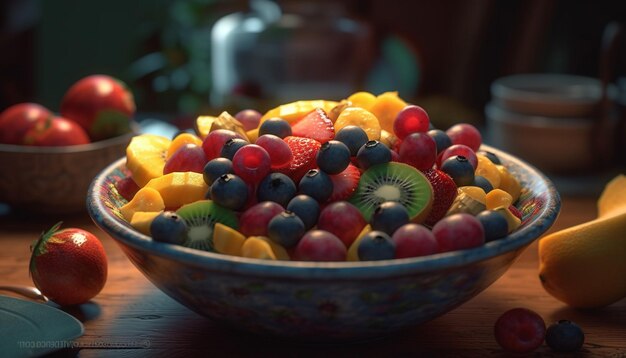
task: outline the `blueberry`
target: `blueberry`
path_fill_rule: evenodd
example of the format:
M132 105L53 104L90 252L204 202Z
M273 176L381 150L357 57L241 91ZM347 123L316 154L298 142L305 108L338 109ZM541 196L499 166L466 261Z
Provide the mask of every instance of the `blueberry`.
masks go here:
M205 183L209 186L219 177L224 174L233 173L233 169L232 162L230 159L220 157L210 160L205 166L203 172L203 176Z
M502 164L500 160L497 155L491 152L483 150L482 150L477 153L483 155L488 158L491 162L497 165L501 165Z
M353 125L348 126L344 127L337 132L335 136L335 140L339 141L345 144L349 149L352 156L356 156L360 148L368 141L368 137L366 132L360 127Z
M297 189L295 184L289 176L276 172L275 173L271 173L261 180L257 188L257 198L259 202L268 201L273 201L285 207L292 198L296 195Z
M403 205L398 202L392 201L388 201L380 204L375 210L370 219L370 224L373 230L383 231L389 235L392 235L397 229L405 224L409 223L410 218L407 210Z
M318 167L327 174L338 174L347 168L351 160L351 156L349 148L342 142L334 140L330 140L322 145L317 153L316 160Z
M236 152L242 147L249 144L246 140L239 138L231 138L226 141L222 147L220 156L227 159L232 160Z
M358 244L358 256L360 261L380 260L393 259L395 256L395 244L389 235L384 232L373 230L364 235Z
M320 212L320 208L319 204L315 199L308 195L300 194L291 199L285 208L288 210L295 213L303 221L306 231L310 229L317 223Z
M545 340L548 346L553 350L557 352L574 352L579 350L583 346L585 338L583 330L576 324L568 320L560 320L552 324L547 328L546 333Z
M286 248L290 248L295 247L306 231L303 221L294 213L290 211L285 211L273 217L268 224L268 237Z
M188 228L184 220L173 211L164 211L156 216L150 225L150 233L154 241L176 244L180 245L186 240Z
M357 153L357 162L360 168L365 170L366 169L377 164L387 163L387 162L391 161L392 156L389 148L380 142L375 140L371 140L362 146Z
M326 202L332 194L333 190L333 183L329 176L324 172L317 169L311 169L303 176L299 183L299 193L311 196L320 203Z
M492 210L485 210L476 215L476 217L480 222L483 227L485 235L485 242L489 242L505 237L508 233L508 223L505 217L501 214L496 211Z
M248 188L246 184L239 176L232 174L224 174L214 181L210 188L210 196L215 203L226 208L233 210L241 210L245 205L248 198Z
M436 129L432 129L427 132L427 134L435 141L436 145L437 153L440 153L452 145L452 142L449 136L447 135L445 131L440 130Z
M484 193L488 193L494 189L492 185L485 177L481 176L475 176L473 185L481 188L486 192Z
M470 186L474 184L474 169L471 163L463 156L452 156L444 161L441 166L441 170L449 175L454 181L458 187L465 186Z
M284 138L292 135L292 130L290 125L287 121L283 119L278 117L273 117L275 118L270 118L266 120L260 125L259 130L259 136L266 134L272 134L277 136L281 138Z

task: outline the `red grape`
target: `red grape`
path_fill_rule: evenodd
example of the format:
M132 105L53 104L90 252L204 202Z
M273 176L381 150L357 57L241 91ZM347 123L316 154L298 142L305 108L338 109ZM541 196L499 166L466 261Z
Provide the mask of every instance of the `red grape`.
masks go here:
M430 122L427 112L421 107L414 105L408 105L401 110L397 115L393 125L394 132L399 139L405 139L409 134L420 132L424 133L428 131Z
M474 151L478 150L482 142L482 137L479 131L473 125L465 123L461 123L453 126L449 128L446 132L453 144L461 144L465 145L469 147Z
M271 168L271 161L268 152L260 146L255 144L250 144L239 149L235 154L232 161L233 163L233 171L245 181L248 183L257 183L269 173Z

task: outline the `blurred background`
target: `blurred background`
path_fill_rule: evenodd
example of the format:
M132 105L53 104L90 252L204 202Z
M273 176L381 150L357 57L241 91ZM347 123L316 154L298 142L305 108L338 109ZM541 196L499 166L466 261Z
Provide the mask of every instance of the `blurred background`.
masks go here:
M626 22L626 3L618 1L515 0L511 1L482 0L410 1L368 0L331 1L263 0L238 1L198 0L111 0L104 2L69 0L44 1L30 0L3 0L0 4L0 110L18 102L33 101L56 111L65 90L78 79L94 73L104 73L125 81L135 94L138 112L158 115L184 127L198 114L218 114L225 109L233 111L251 107L263 112L275 105L291 100L309 98L342 99L358 89L378 93L397 90L403 99L426 108L435 124L445 129L453 123L464 122L485 126L485 107L491 100L491 84L500 77L523 73L563 73L597 78L601 76L602 39L608 24ZM620 42L614 51L609 80L616 83L626 72L625 45Z

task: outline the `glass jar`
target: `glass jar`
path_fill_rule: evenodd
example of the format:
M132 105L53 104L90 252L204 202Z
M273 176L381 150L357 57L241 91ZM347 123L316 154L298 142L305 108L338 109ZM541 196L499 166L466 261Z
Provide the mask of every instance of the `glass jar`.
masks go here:
M325 1L289 1L279 4L265 0L251 0L248 11L230 14L217 21L212 30L212 82L211 105L217 108L230 108L234 110L253 108L264 111L278 104L301 99L340 99L361 88L370 64L372 55L372 32L368 24L347 16L344 5Z

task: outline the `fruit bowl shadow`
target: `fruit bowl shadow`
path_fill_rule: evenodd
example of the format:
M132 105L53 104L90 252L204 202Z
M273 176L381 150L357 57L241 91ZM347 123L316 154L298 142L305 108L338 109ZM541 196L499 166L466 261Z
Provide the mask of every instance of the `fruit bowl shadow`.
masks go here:
M227 325L254 333L304 341L351 341L383 336L429 321L461 305L488 287L504 273L525 248L544 233L554 222L560 209L560 198L552 183L533 167L512 156L487 146L482 148L496 153L514 176L519 179L524 188L517 205L523 214L523 225L509 236L477 248L439 254L418 258L364 262L322 262L268 261L223 255L156 242L135 230L121 218L119 207L125 203L112 184L128 175L122 158L111 164L94 179L88 194L88 211L95 223L114 239L137 268L158 288L193 311Z
M65 214L86 213L86 195L93 178L113 161L124 155L126 147L137 131L133 127L133 132L112 138L81 145L53 147L46 147L0 144L0 201L10 205L13 209L29 213L46 214Z

